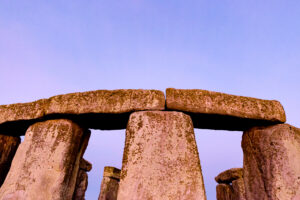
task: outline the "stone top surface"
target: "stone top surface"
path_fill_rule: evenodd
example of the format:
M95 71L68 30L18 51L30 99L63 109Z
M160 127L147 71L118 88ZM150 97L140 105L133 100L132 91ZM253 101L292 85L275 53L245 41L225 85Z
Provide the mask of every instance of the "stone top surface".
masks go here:
M83 158L80 160L80 163L79 168L85 171L91 171L92 167L92 164L88 161Z
M224 183L228 184L233 182L232 181L236 180L243 177L243 169L241 168L232 168L230 169L229 169L221 173L216 177L215 178L216 182L219 183Z
M253 126L268 124L284 123L286 120L285 112L281 103L275 100L264 100L255 98L233 95L217 92L195 89L180 89L168 88L166 91L166 108L169 110L176 110L190 113L193 118L194 124L196 128L204 128L236 130L243 130ZM203 122L194 123L198 116Z
M164 110L165 98L163 92L155 90L136 90L130 89L126 90L101 90L67 94L55 96L47 99L43 99L28 103L22 103L6 105L0 105L0 124L8 121L25 120L40 118L46 115L55 114L74 114L97 113L108 113L113 114L124 113L133 111L152 110Z
M121 170L117 168L108 166L105 166L104 169L103 177L107 177L114 178L120 180L120 176Z
M64 115L82 117L80 120L84 120L89 121L85 115L100 114L107 114L114 115L114 120L116 120L116 114L120 114L129 113L134 111L153 110L165 110L165 97L163 91L153 90L128 89L126 90L100 90L76 93L71 93L52 97L47 99L43 99L28 103L21 103L6 105L0 105L0 132L4 132L1 125L9 122L26 121L40 119L50 116ZM27 127L32 124L25 124L24 126L25 132Z

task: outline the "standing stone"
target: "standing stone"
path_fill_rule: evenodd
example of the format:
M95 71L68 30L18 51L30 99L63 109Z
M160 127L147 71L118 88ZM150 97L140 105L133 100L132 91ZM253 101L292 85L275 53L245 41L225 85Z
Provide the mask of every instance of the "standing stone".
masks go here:
M242 146L244 154L244 178L246 194L247 199L274 200L300 200L300 129L294 127L287 124L282 124L266 127L255 127L243 133Z
M233 189L231 185L227 184L225 184L221 183L216 186L216 190L217 200L232 200L233 198Z
M118 194L118 200L139 200L143 199L162 200L178 199L183 200L205 200L206 198L199 157L194 134L193 125L191 119L188 115L178 112L148 111L136 112L131 115L127 126L125 148L124 153L120 184Z
M87 145L90 134L90 132L81 128L70 120L60 119L58 120L50 120L34 124L30 126L26 133L24 142L20 144L20 145L12 162L11 168L0 190L0 200L13 200L17 199L24 200L59 200L72 199L74 191L80 160Z
M120 176L120 172L122 172L118 169L113 167L105 167L104 170L103 177L101 185L101 189L100 194L98 200L117 200L117 195L119 186Z
M19 145L21 140L20 141L20 137L8 136L4 135L0 135L0 187L1 187L10 168L12 160Z
M85 194L88 184L88 177L87 172L91 170L92 168L92 164L87 161L86 160L82 158L80 162L79 169L77 177L75 189L73 197L73 200L85 200Z
M246 200L245 189L244 183L244 179L242 178L237 179L232 181L233 195L233 200Z
M241 168L232 168L221 173L216 177L215 178L216 182L220 183L216 186L217 200L246 200L245 193L243 177L243 169Z

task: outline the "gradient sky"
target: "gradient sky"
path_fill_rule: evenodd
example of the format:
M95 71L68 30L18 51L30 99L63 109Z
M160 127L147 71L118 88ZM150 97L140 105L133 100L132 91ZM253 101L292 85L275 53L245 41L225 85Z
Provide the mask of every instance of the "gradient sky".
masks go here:
M194 0L186 1L171 0L161 1L155 0L91 1L44 1L40 0L22 1L1 0L0 5L0 104L7 104L19 102L26 102L59 94L101 89L135 88L164 90L168 87L212 90L233 94L268 99L278 99L283 105L287 115L287 122L300 128L300 78L300 1L258 0L241 1L235 0L213 1ZM229 168L242 166L241 132L214 131L208 130L195 130L208 200L215 200L215 186L214 177L220 172ZM97 199L99 193L103 167L107 165L121 167L125 130L120 131L93 131L85 157L93 163L93 169L89 174L89 186L86 196L87 200Z

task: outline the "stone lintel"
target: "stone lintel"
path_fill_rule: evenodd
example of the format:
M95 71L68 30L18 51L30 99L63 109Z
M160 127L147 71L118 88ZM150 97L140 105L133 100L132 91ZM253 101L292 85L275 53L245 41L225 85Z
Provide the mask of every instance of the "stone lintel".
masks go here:
M222 172L216 177L215 178L216 182L219 183L224 183L228 184L233 182L232 181L243 177L243 169L241 168L232 168L227 170L223 172Z
M227 94L197 89L180 89L168 88L166 91L166 108L169 110L175 110L188 113L192 117L195 128L200 128L222 130L246 130L254 126L270 125L280 123L284 123L286 120L285 112L282 105L277 100L265 100L254 98Z
M9 135L24 135L28 127L36 122L60 118L69 119L79 124L83 127L97 129L109 130L116 129L125 129L128 119L130 113L134 111L153 110L165 110L165 98L163 92L156 90L127 89L129 90L101 90L67 94L55 96L48 99L43 99L28 103L20 103L0 106L0 133L5 133Z
M85 172L89 172L92 168L92 164L88 161L83 158L82 158L80 162L79 168L82 170L87 171Z
M117 168L108 166L107 165L104 169L104 171L103 176L106 177L114 178L120 180L120 176L121 170Z

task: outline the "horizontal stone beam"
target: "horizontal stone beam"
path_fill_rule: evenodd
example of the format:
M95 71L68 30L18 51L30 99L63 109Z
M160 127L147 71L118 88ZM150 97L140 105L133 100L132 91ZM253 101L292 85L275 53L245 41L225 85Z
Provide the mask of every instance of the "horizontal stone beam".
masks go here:
M180 89L168 88L166 91L166 108L169 110L174 110L188 113L192 118L195 128L201 128L221 130L246 130L254 126L270 125L280 123L284 123L286 120L285 112L282 105L277 100L265 100L254 98L233 95L197 89Z
M228 184L233 182L232 181L243 177L243 168L232 168L230 169L229 169L221 173L216 177L215 178L216 182L219 183L224 183Z
M78 93L73 93L55 96L48 99L43 99L28 103L20 103L0 106L0 133L12 135L23 135L29 126L38 121L50 119L65 118L70 119L83 126L88 128L101 129L125 129L130 112L136 111L153 110L164 110L165 106L165 98L163 92L156 90L139 90L129 89L127 90L101 90Z

